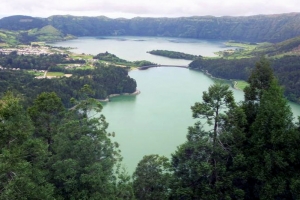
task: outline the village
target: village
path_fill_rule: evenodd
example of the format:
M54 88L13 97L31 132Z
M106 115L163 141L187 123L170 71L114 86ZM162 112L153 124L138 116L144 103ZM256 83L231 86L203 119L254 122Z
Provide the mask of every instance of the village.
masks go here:
M0 48L0 54L4 54L7 55L13 52L17 52L18 55L37 55L46 54L50 55L54 53L49 50L49 47L44 46L42 47L39 46L37 47L29 45L28 46L19 48Z
M66 54L66 49L61 49L60 47L56 47L46 46L44 42L34 42L30 44L32 45L22 45L12 48L14 47L6 48L0 48L0 55L8 55L12 53L12 52L16 52L19 55L38 55L36 56L43 55L64 54ZM52 78L61 76L64 73L58 73L60 74L53 75L49 72L46 70L41 70L34 69L30 70L27 70L36 75L38 76L34 77L38 79L45 78ZM84 64L73 63L75 64L61 65L66 69L76 69L84 66ZM17 71L22 70L19 68L10 68L4 67L0 65L0 70L8 70ZM89 59L88 62L93 63L97 61L97 59ZM69 77L70 75L71 74L67 74L63 76L65 76ZM68 60L71 58L67 58ZM84 59L80 59L78 60L82 60Z

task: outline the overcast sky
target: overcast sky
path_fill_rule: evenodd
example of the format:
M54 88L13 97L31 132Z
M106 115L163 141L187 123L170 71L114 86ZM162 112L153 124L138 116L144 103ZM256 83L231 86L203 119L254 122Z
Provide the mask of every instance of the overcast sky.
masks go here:
M262 14L273 14L295 12L300 12L300 5L299 0L0 0L0 17L15 15L27 15L41 17L47 17L53 15L65 15L67 14L81 16L99 16L103 15L113 18L121 17L130 18L139 16L142 17L169 17L192 16L202 16L206 15L219 16L244 16Z

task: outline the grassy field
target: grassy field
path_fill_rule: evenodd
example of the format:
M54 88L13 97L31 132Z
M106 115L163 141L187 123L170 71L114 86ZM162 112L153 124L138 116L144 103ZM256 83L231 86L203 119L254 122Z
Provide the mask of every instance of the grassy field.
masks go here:
M0 43L0 47L8 47L9 45L5 43Z
M236 82L235 80L235 88L238 89L243 90L245 87L249 85L249 83L245 81L241 80L237 80Z
M57 77L64 76L64 73L62 72L47 72L46 76L48 77L49 76L56 76Z
M73 54L69 56L72 58L75 59L93 59L93 55L79 54Z
M35 76L42 76L45 74L43 72L39 72L31 70L28 70L26 71L34 75Z
M224 51L216 52L215 54L219 56L221 56L226 59L234 59L249 58L254 56L254 51L257 55L258 53L262 53L266 50L264 49L268 47L272 44L268 43L246 43L240 42L242 43L237 42L232 42L230 41L225 43L225 45L229 47L234 47L231 49L235 51L234 52L226 50Z

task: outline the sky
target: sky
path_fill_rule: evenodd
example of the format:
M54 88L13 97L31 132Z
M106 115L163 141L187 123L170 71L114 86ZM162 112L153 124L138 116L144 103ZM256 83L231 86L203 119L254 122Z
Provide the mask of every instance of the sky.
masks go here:
M204 16L208 15L217 16L245 16L263 14L275 14L295 12L300 12L299 0L0 0L0 17L15 15L27 15L37 17L48 17L54 15L63 15L88 16L106 16L112 18L125 17L123 18L144 17L176 17L199 16Z

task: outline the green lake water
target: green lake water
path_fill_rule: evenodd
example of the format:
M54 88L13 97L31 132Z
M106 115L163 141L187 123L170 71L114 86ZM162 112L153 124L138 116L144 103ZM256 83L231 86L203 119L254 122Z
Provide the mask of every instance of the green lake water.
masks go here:
M158 154L170 157L175 152L178 145L183 144L186 140L187 128L195 123L190 108L196 101L201 101L203 91L207 91L208 87L213 84L213 80L209 77L198 71L181 68L163 67L129 71L129 75L137 81L137 89L142 92L136 96L122 96L111 98L110 102L104 104L103 112L109 124L108 131L117 133L114 139L120 144L120 148L123 158L123 164L127 169L129 173L133 172L137 164L144 155L154 154ZM108 38L81 38L74 40L56 43L55 46L78 47L72 51L79 53L86 53L95 54L107 51L127 60L141 60L145 59L160 64L170 64L187 65L190 61L170 59L147 54L146 51L157 49L180 51L197 55L212 56L214 52L226 49L221 41L212 41L172 38L119 37L110 37ZM243 100L243 92L241 91L232 89L237 102ZM300 115L300 106L296 104L290 103L292 110L296 116Z

